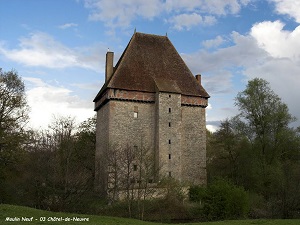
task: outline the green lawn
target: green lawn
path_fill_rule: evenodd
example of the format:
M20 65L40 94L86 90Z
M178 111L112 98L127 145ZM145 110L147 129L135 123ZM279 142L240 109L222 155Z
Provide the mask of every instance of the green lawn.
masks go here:
M65 213L59 213L39 210L26 207L16 206L10 205L0 204L0 225L13 224L30 224L35 225L39 224L72 225L76 225L80 224L87 225L152 225L157 224L164 225L161 223L155 223L147 222L131 219L111 217L102 216L84 215ZM235 221L206 222L204 223L189 223L195 225L256 225L254 224L263 225L300 225L300 220L237 220ZM49 220L59 220L63 219L68 220L68 218L71 220L78 218L79 219L87 219L90 221L83 221L79 222L73 221L46 221ZM13 222L5 220L9 219L15 219L20 221ZM25 220L27 219L32 221L25 222L21 220ZM39 220L47 220L44 222Z

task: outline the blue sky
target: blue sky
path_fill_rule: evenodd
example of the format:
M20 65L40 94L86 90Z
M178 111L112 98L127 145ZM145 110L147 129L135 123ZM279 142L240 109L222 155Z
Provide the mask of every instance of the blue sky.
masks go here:
M74 116L79 122L94 115L92 101L104 82L104 74L105 54L108 48L115 53L115 64L129 41L135 29L140 32L162 35L167 35L194 74L202 73L202 84L211 96L207 113L207 124L209 129L215 130L221 121L239 113L234 106L234 99L238 92L244 90L248 80L257 77L266 79L274 90L289 107L292 114L300 119L299 101L300 97L300 0L156 0L0 0L0 67L5 71L15 69L25 82L28 102L31 107L30 115L31 119L30 126L46 128L54 116Z

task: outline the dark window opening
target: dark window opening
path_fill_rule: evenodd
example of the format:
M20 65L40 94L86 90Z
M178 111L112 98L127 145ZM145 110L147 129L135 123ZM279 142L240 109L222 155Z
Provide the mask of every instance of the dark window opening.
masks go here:
M169 108L169 113L171 113L171 108Z
M171 154L169 154L169 159L171 159Z
M169 122L169 127L171 127L171 122Z
M169 144L171 144L171 140L169 140Z
M171 98L171 95L169 95L169 98Z
M172 175L170 171L169 173L169 177L172 177Z
M133 165L133 170L136 171L137 171L137 165Z

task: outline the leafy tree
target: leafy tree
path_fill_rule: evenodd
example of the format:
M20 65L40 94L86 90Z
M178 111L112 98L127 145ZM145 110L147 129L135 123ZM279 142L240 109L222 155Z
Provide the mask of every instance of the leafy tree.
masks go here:
M270 87L268 82L262 79L256 78L249 81L246 89L238 94L235 100L235 103L238 107L240 111L239 117L245 122L248 129L248 137L255 140L256 144L255 148L258 149L263 163L270 164L275 160L279 153L279 146L281 141L282 133L287 129L289 124L294 121L295 118L289 113L287 105L282 102L278 95L276 95Z
M9 196L4 193L7 192L3 189L10 189L8 183L5 188L5 183L8 177L15 176L18 169L17 164L23 157L22 145L26 139L26 135L24 131L24 126L28 120L28 106L26 100L24 83L18 75L16 71L12 70L12 71L5 72L0 69L0 189L2 190L0 196L5 200Z

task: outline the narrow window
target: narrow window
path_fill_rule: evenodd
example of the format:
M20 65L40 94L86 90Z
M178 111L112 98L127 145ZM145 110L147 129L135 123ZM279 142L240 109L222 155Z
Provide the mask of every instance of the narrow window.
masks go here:
M171 154L169 154L169 159L171 159Z
M153 183L153 181L154 180L150 179L149 178L148 183Z
M169 113L171 113L171 108L169 108Z
M137 171L137 165L133 165L133 170L136 171Z
M169 95L169 98L171 98L171 95Z
M134 118L138 118L138 106L134 106Z
M169 177L172 177L172 175L170 171L169 173Z
M169 127L171 127L171 122L169 122Z
M171 144L171 140L169 140L169 144Z

